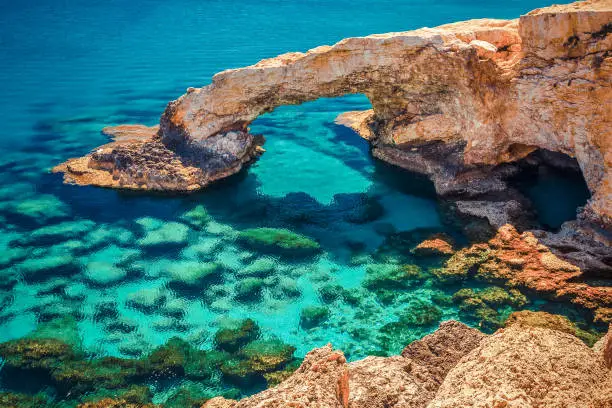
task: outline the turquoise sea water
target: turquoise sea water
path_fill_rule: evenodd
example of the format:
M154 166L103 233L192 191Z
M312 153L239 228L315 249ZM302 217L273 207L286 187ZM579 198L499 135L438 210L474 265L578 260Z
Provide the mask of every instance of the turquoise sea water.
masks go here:
M188 86L205 86L216 71L250 64L277 54L335 42L345 37L411 29L478 17L512 18L547 3L543 1L508 1L494 4L482 1L216 1L30 1L1 3L0 26L0 107L4 123L0 145L0 343L30 335L42 323L57 324L58 318L78 336L89 359L104 356L143 358L175 336L204 351L215 347L215 332L248 317L258 324L263 339L276 338L296 348L297 359L313 348L330 342L354 360L370 354L397 354L405 344L434 330L440 320L455 318L476 326L484 322L462 312L449 297L461 288L441 285L426 273L438 263L413 258L408 251L430 232L445 232L464 245L462 234L443 225L439 205L428 181L372 160L366 143L349 130L332 123L340 112L369 108L367 98L356 95L281 108L256 120L251 132L266 135L265 154L250 169L203 192L187 196L150 195L63 185L48 169L70 157L82 155L107 141L99 132L105 126L126 123L155 124L166 103L182 94ZM284 228L309 237L320 245L320 251L303 258L247 245L239 239L241 231L261 227ZM220 374L194 383L212 395L231 388L243 396L263 387L261 381L240 382ZM368 284L368 279L407 266L423 274L406 287ZM45 391L59 401L67 398L59 392L49 390L50 380L7 381L0 368L0 386L10 390ZM563 178L529 186L544 217L547 197L566 192ZM155 393L155 402L163 402L183 384L181 377L172 381L144 381ZM528 308L560 311L578 320L580 314L567 306L530 298ZM576 203L546 221L552 227L571 216ZM496 305L495 317L501 319L518 305ZM305 323L303 314L319 306L319 321ZM214 269L209 279L189 280L204 268ZM473 282L475 290L487 289Z

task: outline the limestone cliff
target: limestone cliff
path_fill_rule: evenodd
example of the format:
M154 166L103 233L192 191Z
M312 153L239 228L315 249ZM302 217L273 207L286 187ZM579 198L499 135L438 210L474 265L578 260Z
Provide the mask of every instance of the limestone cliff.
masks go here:
M593 196L584 217L610 227L612 212L611 139L612 125L612 0L591 0L563 6L556 6L535 10L517 20L475 20L412 31L345 39L332 46L321 46L304 53L289 53L243 68L224 71L214 76L211 84L200 89L190 88L187 93L169 104L161 118L159 132L146 143L141 140L108 145L83 159L70 161L56 169L65 173L67 181L113 187L165 190L194 190L235 172L256 155L254 138L248 133L248 125L259 115L281 105L300 103L317 98L364 92L372 103L373 110L344 120L362 131L373 142L374 155L389 162L430 173L441 193L468 191L474 180L487 179L484 187L487 192L503 191L506 187L490 174L490 167L522 158L537 148L561 152L577 158ZM414 153L425 147L435 152L436 161Z

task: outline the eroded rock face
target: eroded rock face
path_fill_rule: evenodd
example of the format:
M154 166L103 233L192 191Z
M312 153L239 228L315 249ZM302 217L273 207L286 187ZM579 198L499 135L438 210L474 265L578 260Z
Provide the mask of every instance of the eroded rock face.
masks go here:
M430 372L434 374L437 382L441 383L447 374L457 363L461 358L477 347L485 336L484 334L459 322L451 320L442 323L437 331L423 338L408 345L401 353L402 357L410 359L418 364L429 368Z
M187 93L169 104L160 120L159 140L165 147L185 160L175 168L187 165L201 168L204 174L192 176L198 181L189 185L194 189L235 172L252 154L248 125L259 115L281 105L300 103L318 98L363 93L371 100L373 111L345 115L339 120L358 130L373 144L375 157L411 169L410 160L437 145L449 146L445 154L422 158L417 170L432 175L439 192L495 193L506 189L499 177L490 175L499 164L520 159L539 147L575 156L594 195L584 215L586 219L608 227L612 224L612 187L610 142L612 133L612 66L610 24L612 17L612 0L593 0L535 10L517 20L476 20L405 32L346 39L332 46L321 46L304 53L288 53L245 68L224 71L214 76L211 85L198 89L190 88ZM134 165L148 170L135 177L129 170L106 157L99 160L92 156L86 165L60 167L70 181L78 181L84 166L102 168L114 174L112 186L171 189L171 183L148 182L150 178L159 179L159 173L147 161L157 162L157 156L149 157L145 152L154 145L138 146L127 156L142 155L142 162L133 161ZM110 185L95 178L82 183Z
M232 401L221 398L215 398L204 404L203 408L239 408L262 407L291 407L336 408L347 408L349 395L348 382L348 370L345 357L342 352L332 350L331 344L321 348L313 350L307 354L301 366L293 375L276 387L269 389L250 397L237 401Z
M425 407L434 397L440 385L449 371L455 366L460 359L476 347L485 335L457 321L447 321L442 323L436 332L410 344L403 351L401 356L384 357L371 357L349 364L349 408L384 408L391 407L412 408Z
M434 399L428 406L429 408L500 407L565 407L588 407L592 405L608 372L596 354L577 338L559 331L535 327L510 326L481 341L480 345L459 362L449 373Z

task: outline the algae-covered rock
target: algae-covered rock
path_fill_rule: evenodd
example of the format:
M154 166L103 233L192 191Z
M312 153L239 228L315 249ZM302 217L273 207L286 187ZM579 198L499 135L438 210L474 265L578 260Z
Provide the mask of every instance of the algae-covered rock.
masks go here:
M444 293L444 292L440 291L436 291L431 294L431 300L436 304L439 306L451 306L453 303L453 297Z
M303 360L301 359L294 359L287 364L284 368L280 370L267 373L264 374L264 377L268 386L269 387L273 387L279 384L291 376L300 366Z
M212 397L209 392L197 387L187 385L181 387L177 390L169 397L166 400L163 404L164 408L201 408L205 402Z
M174 290L184 290L205 289L205 287L219 278L219 274L222 269L218 263L210 262L184 261L180 261L169 265L167 272L170 282L170 287Z
M246 302L254 302L260 300L262 295L262 291L264 286L263 280L258 278L246 278L239 281L235 287L236 297L239 301Z
M145 247L170 246L175 246L186 245L189 231L189 227L184 224L176 222L166 222L166 223L156 220L140 219L138 223L145 228L145 236L137 241L140 246Z
M406 289L411 287L420 281L424 278L422 271L417 265L406 265L382 264L373 264L366 267L366 277L362 283L365 288L372 290L397 289Z
M486 261L491 251L488 245L484 244L477 244L468 249L463 249L457 252L445 263L444 267L435 269L432 272L441 283L452 283L466 278L475 272L479 265Z
M564 316L543 312L539 312L527 310L522 311L514 312L508 317L505 323L506 328L513 325L521 326L540 327L559 331L571 334L579 338L591 348L603 335L596 332L581 329L574 323Z
M153 350L146 360L148 368L155 373L166 376L183 376L185 372L185 368L184 367L187 361L187 357L190 347L185 341L175 337L171 339L165 344Z
M492 332L503 326L503 314L499 311L505 311L507 307L520 308L524 306L528 301L525 295L515 289L507 290L503 288L493 286L484 289L478 290L467 288L461 289L454 294L452 298L454 302L459 304L459 309L464 318L472 320L483 330L487 332Z
M318 294L321 300L325 303L331 303L335 301L343 298L344 293L345 289L341 286L337 284L323 284L318 290Z
M414 326L430 326L439 322L442 317L442 310L430 303L419 300L409 301L408 306L402 310L399 319L399 323Z
M158 405L150 404L132 403L122 398L106 398L95 402L86 402L78 405L76 408L162 408Z
M16 393L4 392L0 392L0 407L7 408L43 408L49 405L49 401L45 395L31 395Z
M54 339L43 339L21 338L22 339L13 340L0 344L0 356L4 360L3 375L7 374L11 370L39 370L50 371L58 367L64 362L74 360L77 356L72 347L68 344L60 340Z
M239 351L238 356L246 361L249 368L253 371L259 373L266 373L274 371L282 367L292 360L295 347L288 345L278 339L254 340Z
M248 229L240 232L238 236L238 241L249 247L261 250L265 250L291 256L304 256L316 254L321 250L320 245L315 241L305 236L286 229L268 228L256 228L254 229Z
M25 199L10 207L10 211L18 215L29 218L35 222L42 223L54 218L60 218L68 216L70 214L70 210L69 206L55 196L48 194L42 194L29 198Z
M152 313L159 309L165 302L167 298L166 294L163 288L145 288L128 294L127 301L127 305L135 309L137 309L146 313Z
M148 386L144 385L132 385L127 388L119 389L100 389L83 397L83 402L90 403L96 403L107 399L122 400L129 404L138 404L144 406L151 403L153 396L153 394Z
M33 339L57 339L71 346L78 353L82 348L82 340L78 328L76 319L71 316L62 316L62 317L43 323L39 324L34 332L30 333L27 337Z
M205 228L212 218L208 213L205 207L201 205L199 205L190 210L184 213L181 217L182 221L183 220L194 227L194 228L201 229Z
M215 345L218 349L230 352L235 352L248 343L258 338L260 331L258 326L252 319L246 319L235 323L227 327L222 328L215 333L214 340Z
M119 267L112 263L108 262L103 262L95 261L93 262L89 262L86 266L84 274L85 279L92 285L97 286L111 286L119 283L125 279L128 273L123 268Z
M135 381L139 381L145 378L148 373L147 368L141 361L132 359L124 359L113 357L105 357L100 359L84 360L85 359L68 361L55 368L50 374L59 391L66 395L80 395L101 389L111 390L124 389L128 388Z
M305 329L310 329L318 326L328 319L329 315L329 308L322 306L308 306L303 308L300 315L300 326Z

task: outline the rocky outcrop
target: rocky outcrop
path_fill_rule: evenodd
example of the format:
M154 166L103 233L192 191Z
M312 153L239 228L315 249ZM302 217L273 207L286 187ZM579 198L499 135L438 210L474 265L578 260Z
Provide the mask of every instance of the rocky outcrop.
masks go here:
M293 375L276 387L267 390L253 396L237 401L228 400L221 397L215 398L207 402L203 407L208 408L238 408L261 407L303 407L348 408L348 371L345 357L342 352L332 350L331 344L327 346L314 350L307 354L301 366Z
M504 225L488 243L477 244L459 251L450 258L444 267L434 272L440 280L459 280L470 277L496 283L503 282L510 286L523 288L551 298L567 300L592 311L596 321L607 322L612 321L612 287L591 285L584 281L584 275L580 268L556 256L530 232L519 233L512 225Z
M541 328L512 326L498 332L482 341L479 346L463 359L450 371L435 398L428 406L429 408L502 407L576 407L589 407L593 403L608 372L595 353L575 337L558 331Z
M456 365L458 361L476 347L485 336L478 331L456 321L448 321L442 323L436 332L410 344L403 351L401 356L385 357L371 357L349 364L349 404L350 408L425 407L435 394L448 372Z
M443 238L435 237L431 238L423 241L416 246L412 251L413 254L417 256L441 256L452 255L454 252L452 245Z
M442 323L436 332L407 346L400 356L384 357L370 357L348 364L329 346L311 351L300 369L278 386L239 401L216 398L208 401L202 408L309 407L391 408L492 407L534 407L595 408L609 407L612 400L612 378L604 356L609 342L608 335L592 349L566 331L569 326L560 316L530 312L516 317L508 327L488 336L457 322L451 321ZM560 331L555 328L555 322L562 322Z
M259 154L261 141L246 133L233 132L220 137L214 137L201 144L202 152L201 156L185 155L167 148L161 141L158 126L150 127L135 125L125 125L103 129L104 134L115 140L96 149L88 155L80 158L71 159L64 163L55 167L52 171L64 173L64 180L73 184L139 190L170 191L187 192L200 189L211 182L237 173L243 166Z
M169 104L161 118L159 131L153 143L134 142L133 149L124 144L104 147L104 155L89 154L87 161L59 166L68 181L118 187L170 190L197 189L237 171L254 156L254 139L248 132L248 126L256 117L281 105L300 103L318 98L363 93L372 103L372 111L344 115L340 120L356 129L372 142L374 156L391 163L431 175L440 194L476 195L505 192L504 176L507 171L501 164L515 161L540 148L575 156L594 196L583 216L599 225L612 226L612 187L610 142L612 129L612 69L611 0L591 0L535 10L517 20L475 20L412 31L346 39L332 46L321 46L304 53L290 53L262 61L253 66L221 72L213 77L212 84L200 89L190 88L187 93ZM88 179L80 177L86 166L113 174L113 183L99 177ZM165 167L160 166L160 153L157 149L167 149L164 158ZM153 148L158 154L147 154Z

